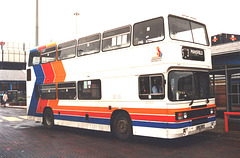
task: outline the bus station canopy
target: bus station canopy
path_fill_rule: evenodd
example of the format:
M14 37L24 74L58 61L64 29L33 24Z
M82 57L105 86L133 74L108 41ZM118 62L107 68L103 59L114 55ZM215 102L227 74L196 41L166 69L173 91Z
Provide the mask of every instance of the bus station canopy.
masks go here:
M212 52L212 59L213 65L236 65L240 64L240 41L235 41L237 42L223 44L219 45L213 46L211 50Z
M26 81L26 75L25 71L21 70L0 70L0 81Z

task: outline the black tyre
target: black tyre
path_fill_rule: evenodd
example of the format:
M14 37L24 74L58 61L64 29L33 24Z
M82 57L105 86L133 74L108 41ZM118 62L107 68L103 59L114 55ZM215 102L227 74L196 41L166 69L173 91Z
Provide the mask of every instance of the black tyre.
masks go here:
M123 112L121 112L117 114L113 119L114 119L112 125L112 131L116 137L122 140L124 140L129 139L132 135L132 122L128 114Z
M44 126L48 128L52 128L54 125L54 116L52 110L50 108L46 108L48 109L44 110L43 117L43 122Z

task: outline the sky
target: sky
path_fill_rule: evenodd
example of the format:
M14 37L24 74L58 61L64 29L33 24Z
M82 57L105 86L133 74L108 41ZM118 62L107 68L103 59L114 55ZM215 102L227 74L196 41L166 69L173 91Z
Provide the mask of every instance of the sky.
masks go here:
M169 13L177 15L187 15L195 18L199 21L207 25L209 36L211 36L222 33L240 34L239 7L237 0L230 0L226 1L216 0L201 0L197 1L191 0L39 0L39 45L47 44L51 42L55 42L59 43L104 31L141 21L161 16L164 13ZM35 18L36 0L0 0L0 41L13 42L22 42L35 44L35 34L36 22ZM81 14L78 17L74 16L75 11Z

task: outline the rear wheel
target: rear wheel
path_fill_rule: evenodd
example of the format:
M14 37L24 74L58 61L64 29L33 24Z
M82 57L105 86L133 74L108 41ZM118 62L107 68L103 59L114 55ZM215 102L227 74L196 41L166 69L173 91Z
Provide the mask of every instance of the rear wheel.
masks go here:
M130 118L128 114L123 112L119 113L114 117L114 118L112 126L113 126L112 129L114 131L112 131L117 138L124 140L129 139L132 135L132 123Z
M54 125L54 116L52 110L50 108L46 108L48 109L44 110L43 117L43 122L44 126L48 128L52 128Z

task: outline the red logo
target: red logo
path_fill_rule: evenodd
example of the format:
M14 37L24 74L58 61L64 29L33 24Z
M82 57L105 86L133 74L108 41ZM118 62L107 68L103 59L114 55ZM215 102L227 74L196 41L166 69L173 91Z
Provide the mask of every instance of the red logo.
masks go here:
M157 51L157 56L160 57L162 57L162 53L159 47L156 48L158 52Z

